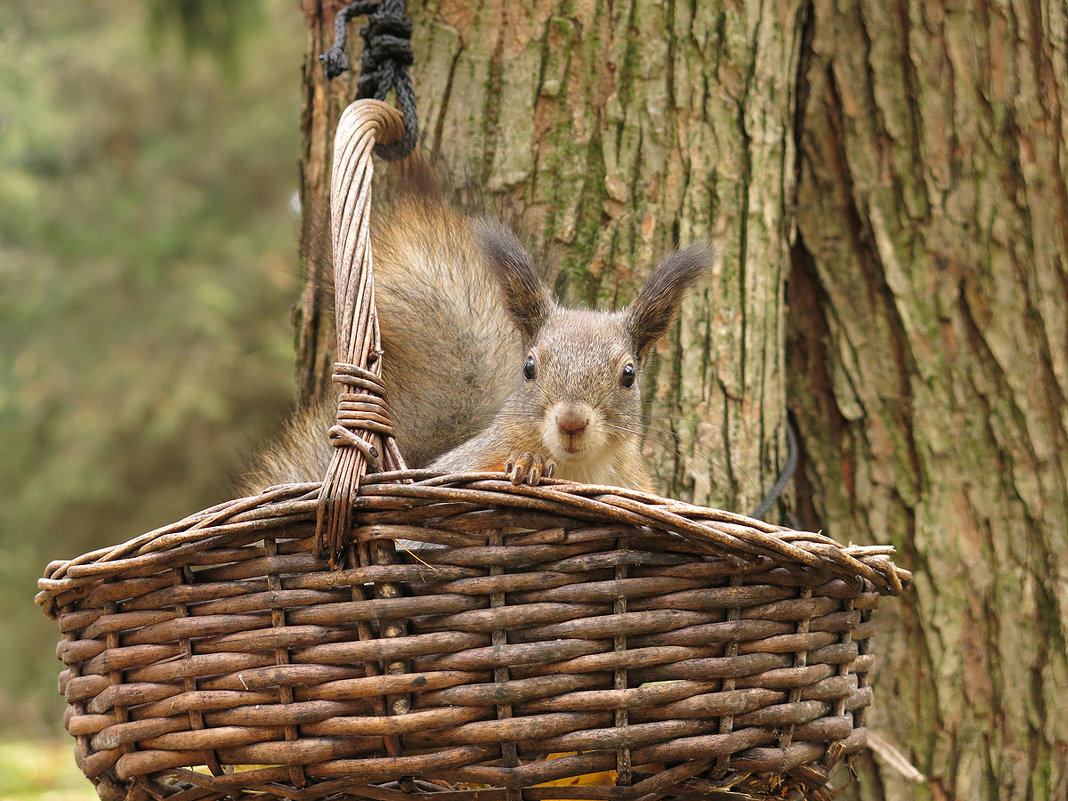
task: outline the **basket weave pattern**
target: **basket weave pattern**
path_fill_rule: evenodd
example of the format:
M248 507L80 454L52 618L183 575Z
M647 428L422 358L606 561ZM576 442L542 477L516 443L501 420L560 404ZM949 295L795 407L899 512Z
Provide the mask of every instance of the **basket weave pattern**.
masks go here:
M892 563L888 546L843 547L826 537L638 492L549 480L536 487L513 485L497 473L440 476L403 468L381 390L381 359L368 232L372 145L400 137L404 120L386 104L361 100L348 108L339 123L332 202L342 395L331 437L336 455L322 483L286 486L226 503L117 546L48 565L37 600L60 624L67 729L77 738L76 759L106 801L284 798L311 801L337 796L396 801L434 792L436 801L636 800L778 798L793 792L819 799L833 765L864 745L863 710L871 702L871 613L880 594L899 594L911 575ZM396 549L398 540L431 546Z
M757 521L649 496L567 484L518 488L494 475L424 479L405 485L369 475L354 509L355 539L338 571L314 554L315 485L295 486L217 507L111 550L50 566L40 601L60 622L68 730L78 738L78 763L107 796L128 797L134 786L159 799L185 785L192 797L219 797L243 789L296 798L320 798L339 792L382 799L380 783L412 776L449 782L454 794L485 798L489 788L524 788L525 798L642 798L662 785L679 796L738 785L749 773L775 777L763 790L786 780L818 788L834 760L864 745L863 710L870 702L870 615L880 593L897 592L907 574L891 565L884 548L842 548L820 535L780 531ZM399 538L448 546L400 553L395 563L361 566L357 549ZM610 770L623 787L538 787L542 782Z

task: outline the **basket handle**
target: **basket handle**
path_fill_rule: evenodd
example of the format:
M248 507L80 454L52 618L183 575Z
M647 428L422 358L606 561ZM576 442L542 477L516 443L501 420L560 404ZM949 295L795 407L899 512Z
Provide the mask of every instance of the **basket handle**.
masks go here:
M334 452L318 496L315 545L319 553L329 555L331 566L347 541L353 506L363 476L369 471L404 470L406 465L397 447L382 383L382 355L375 303L370 232L371 185L373 176L372 151L376 143L387 144L400 140L404 133L404 115L392 106L376 100L367 99L354 101L343 111L335 133L331 193L331 224L335 282L337 355L332 378L340 387L336 423L328 433Z

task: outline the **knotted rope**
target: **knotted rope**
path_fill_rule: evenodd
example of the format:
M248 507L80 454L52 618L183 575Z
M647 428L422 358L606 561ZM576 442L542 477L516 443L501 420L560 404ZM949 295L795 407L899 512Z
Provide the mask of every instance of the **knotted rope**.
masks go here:
M331 80L351 68L345 53L348 24L353 17L368 15L368 23L358 31L364 40L360 64L360 75L357 81L357 98L370 98L384 100L392 89L395 93L397 105L404 114L404 134L397 143L378 143L374 151L377 156L393 161L405 157L414 149L418 136L418 123L414 91L408 68L414 62L410 42L413 23L406 13L404 0L379 0L379 2L354 2L341 10L335 20L335 45L320 57L327 78Z

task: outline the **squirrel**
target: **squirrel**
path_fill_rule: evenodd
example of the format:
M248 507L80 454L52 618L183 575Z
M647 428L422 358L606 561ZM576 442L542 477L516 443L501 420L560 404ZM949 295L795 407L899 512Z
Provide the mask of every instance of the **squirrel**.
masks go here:
M371 235L375 291L383 354L383 377L398 444L410 467L425 467L446 472L505 472L514 483L536 484L550 477L650 491L653 485L641 459L641 377L656 344L674 322L685 291L704 274L716 256L704 243L676 251L661 260L630 307L612 313L560 306L515 235L501 223L468 216L446 201L426 180L412 180L417 189L398 192L391 209L373 219ZM323 403L292 420L280 443L266 454L248 489L255 491L277 484L321 479L331 456L324 433L334 422L335 404Z

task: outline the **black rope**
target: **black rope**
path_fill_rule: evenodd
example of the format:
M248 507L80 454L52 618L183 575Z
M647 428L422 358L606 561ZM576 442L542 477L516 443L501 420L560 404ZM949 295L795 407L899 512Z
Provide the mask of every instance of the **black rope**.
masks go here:
M411 46L412 21L406 12L404 0L380 0L376 2L354 2L342 9L335 18L335 45L320 57L328 81L350 69L345 50L347 38L347 26L353 17L367 15L369 21L359 31L364 43L357 86L357 98L372 98L384 101L391 90L395 92L397 105L404 115L404 136L397 142L389 145L379 144L374 147L375 154L388 160L397 160L406 156L414 149L418 136L418 122L414 92L408 67L414 62Z
M779 499L786 487L792 479L798 465L798 445L795 433L790 423L786 420L787 462L775 483L769 490L757 508L750 513L750 518L763 519L766 514Z

